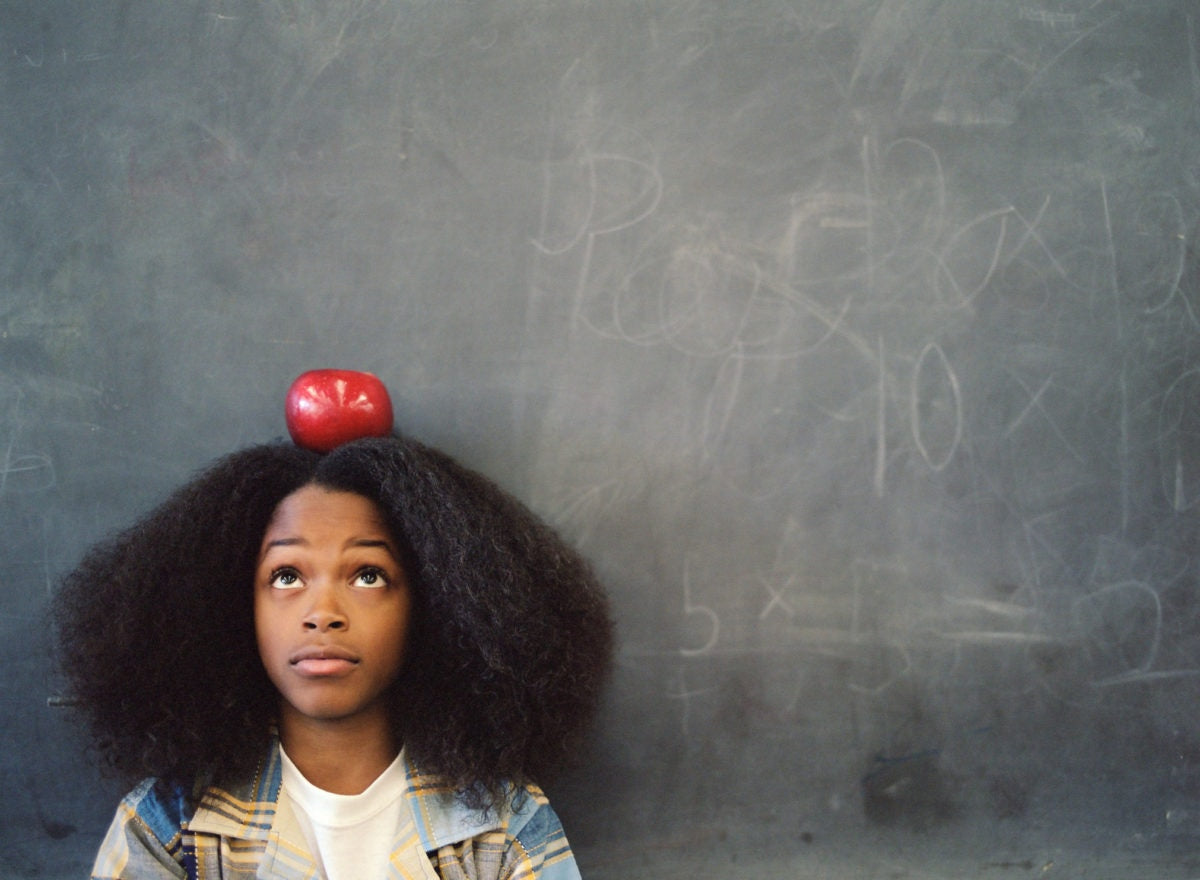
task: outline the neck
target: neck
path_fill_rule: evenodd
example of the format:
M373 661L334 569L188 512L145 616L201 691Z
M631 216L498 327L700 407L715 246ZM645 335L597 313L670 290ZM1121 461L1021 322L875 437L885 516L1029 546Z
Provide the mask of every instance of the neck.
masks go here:
M285 706L279 722L280 739L288 756L306 779L314 785L330 793L351 795L363 792L394 760L400 750L386 717L344 719L329 721L309 718L288 712Z

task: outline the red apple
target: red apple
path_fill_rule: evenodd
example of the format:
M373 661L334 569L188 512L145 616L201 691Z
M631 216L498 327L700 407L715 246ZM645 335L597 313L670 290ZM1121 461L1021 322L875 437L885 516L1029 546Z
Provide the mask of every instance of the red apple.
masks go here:
M288 431L294 442L299 446L323 453L354 439L390 435L393 427L393 410L389 394L381 380L371 373L334 369L316 369L304 373L295 379L287 392L285 414Z

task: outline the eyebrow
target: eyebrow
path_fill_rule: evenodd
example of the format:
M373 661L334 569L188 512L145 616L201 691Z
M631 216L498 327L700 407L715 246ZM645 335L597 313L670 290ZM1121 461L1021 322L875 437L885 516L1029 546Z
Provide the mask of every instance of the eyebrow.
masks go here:
M347 546L354 547L365 547L369 548L378 547L386 550L395 557L396 553L392 545L389 541L382 539L369 539L365 538L351 541Z

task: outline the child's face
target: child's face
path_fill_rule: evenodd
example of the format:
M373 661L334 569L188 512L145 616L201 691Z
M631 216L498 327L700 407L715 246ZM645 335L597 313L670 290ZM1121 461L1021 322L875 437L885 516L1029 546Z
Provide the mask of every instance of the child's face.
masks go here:
M403 662L411 599L394 536L390 535L378 506L363 496L307 485L280 501L264 534L254 581L255 624L259 653L269 677L281 695L281 727L302 718L320 721L338 721L369 716L388 717L382 695L399 674Z

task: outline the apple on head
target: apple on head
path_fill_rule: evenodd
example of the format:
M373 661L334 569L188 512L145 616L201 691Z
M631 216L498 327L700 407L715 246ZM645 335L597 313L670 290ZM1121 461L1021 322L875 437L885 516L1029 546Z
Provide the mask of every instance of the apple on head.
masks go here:
M316 369L305 372L295 379L287 392L285 414L288 431L293 441L299 446L323 453L354 439L390 435L393 427L393 410L389 394L382 381L371 373L334 369Z

